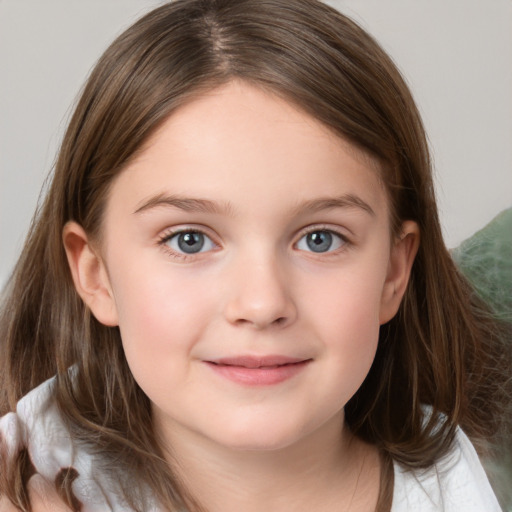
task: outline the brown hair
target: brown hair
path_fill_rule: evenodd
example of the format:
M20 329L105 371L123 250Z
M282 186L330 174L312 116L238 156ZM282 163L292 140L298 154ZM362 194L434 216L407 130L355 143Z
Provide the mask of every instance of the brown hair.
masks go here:
M455 267L443 243L434 195L427 143L419 115L408 88L394 64L373 39L347 17L315 0L178 0L154 10L117 38L99 61L86 84L64 138L49 191L34 220L22 254L5 291L0 320L2 351L0 414L12 410L23 395L49 377L57 373L56 399L75 439L116 460L122 490L128 503L136 510L144 510L142 491L146 485L170 508L193 502L166 464L152 430L149 400L135 383L124 357L118 329L101 325L79 299L72 282L61 239L63 226L69 219L78 222L91 237L100 237L103 209L112 179L133 159L151 135L174 110L200 93L237 78L270 90L291 101L345 138L377 157L383 166L383 179L389 194L395 231L405 219L418 222L422 239L406 294L397 316L381 328L379 346L374 364L362 386L346 406L346 419L358 436L378 446L386 462L385 483L392 477L391 459L409 467L427 467L449 450L457 424L476 440L495 434L503 400L507 398L503 377L507 362L494 324ZM21 460L8 468L4 460L0 488L21 510L30 510L26 492L25 466ZM128 485L122 474L136 474L141 486ZM382 485L381 504L389 500L390 486ZM430 419L426 421L424 403L433 407ZM67 369L75 364L73 380ZM71 507L78 506L62 492Z

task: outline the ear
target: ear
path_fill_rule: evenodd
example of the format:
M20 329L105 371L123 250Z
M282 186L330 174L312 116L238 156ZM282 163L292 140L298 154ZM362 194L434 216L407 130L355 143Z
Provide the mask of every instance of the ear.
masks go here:
M380 325L384 324L393 318L397 312L406 290L414 260L418 250L420 238L419 226L413 221L407 221L403 223L400 235L395 239L394 244L391 249L388 270L381 298L380 319Z
M98 251L95 250L83 228L75 222L68 222L63 228L63 242L75 287L77 292L99 322L108 326L118 326L118 317L114 298L107 271Z

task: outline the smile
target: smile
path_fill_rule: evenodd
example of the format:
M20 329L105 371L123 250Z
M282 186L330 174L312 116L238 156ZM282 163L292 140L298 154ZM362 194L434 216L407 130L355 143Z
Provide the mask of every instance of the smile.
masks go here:
M293 377L302 371L313 359L292 358L285 356L265 356L261 357L249 356L236 356L238 357L222 358L218 360L205 362L214 372L223 377L236 383L251 386L265 386L278 384L287 380Z

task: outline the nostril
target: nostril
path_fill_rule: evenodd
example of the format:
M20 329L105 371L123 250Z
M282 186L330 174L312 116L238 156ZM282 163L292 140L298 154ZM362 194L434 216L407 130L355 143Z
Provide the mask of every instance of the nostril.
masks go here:
M260 322L256 320L251 320L242 318L236 319L235 323L240 326L247 325L251 325L258 329L262 329L271 326L279 327L284 326L287 322L287 317L282 316L274 320L269 322L263 321Z

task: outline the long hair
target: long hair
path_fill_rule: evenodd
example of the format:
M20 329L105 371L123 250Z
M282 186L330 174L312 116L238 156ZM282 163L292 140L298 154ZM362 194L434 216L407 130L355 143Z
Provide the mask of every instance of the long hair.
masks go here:
M443 243L434 194L427 141L414 100L395 65L374 40L351 20L317 0L176 0L147 14L115 40L98 62L87 81L65 134L47 195L36 214L20 258L5 291L0 317L1 369L1 415L14 408L20 397L49 377L57 374L56 400L73 436L115 463L124 497L135 510L144 510L142 489L145 485L172 510L184 504L199 509L164 459L152 429L149 401L133 379L124 356L118 328L101 325L80 300L74 288L62 243L62 228L71 219L80 224L92 239L101 237L102 217L111 182L143 148L145 142L180 105L233 79L243 80L284 97L381 162L382 180L388 193L394 231L405 220L415 220L421 229L421 242L409 285L397 316L382 327L375 362L362 386L346 406L346 420L356 435L377 446L387 463L384 484L390 480L389 460L411 468L429 466L449 451L457 424L475 439L488 438L497 431L502 402L508 397L503 377L507 361L492 320L455 267ZM2 471L0 489L21 509L30 510L26 492L26 464L21 459ZM389 486L381 485L381 503L389 499ZM70 507L77 508L69 493L61 492ZM431 405L430 419L426 419L424 405ZM123 475L137 475L129 484Z

